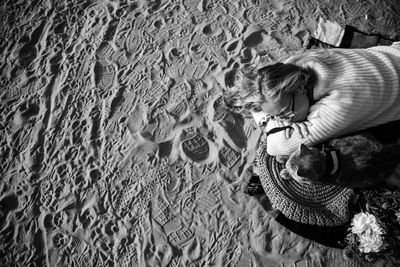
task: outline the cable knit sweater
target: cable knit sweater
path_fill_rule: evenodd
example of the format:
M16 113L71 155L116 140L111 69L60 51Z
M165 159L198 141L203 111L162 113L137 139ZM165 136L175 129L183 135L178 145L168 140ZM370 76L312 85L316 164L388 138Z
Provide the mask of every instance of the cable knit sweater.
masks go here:
M269 135L267 141L267 152L271 155L290 154L302 143L314 145L342 135L354 132L392 121L400 119L400 41L390 46L379 46L366 49L331 49L320 52L310 52L301 59L295 60L296 64L313 67L319 79L313 91L313 97L316 102L311 106L307 120L313 124L309 128L310 134L302 139L295 131L291 138L287 139L283 131ZM267 131L278 126L277 121L269 120L266 127Z

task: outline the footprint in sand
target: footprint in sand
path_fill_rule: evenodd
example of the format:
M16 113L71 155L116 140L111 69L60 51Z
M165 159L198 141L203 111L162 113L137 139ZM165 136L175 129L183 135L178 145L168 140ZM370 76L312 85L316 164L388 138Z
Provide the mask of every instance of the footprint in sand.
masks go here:
M63 21L59 23L54 27L53 31L56 35L65 33L68 29L68 25L66 21Z
M200 259L202 250L201 242L200 242L198 237L195 237L184 247L183 252L184 257L192 262L197 260Z
M168 64L166 67L166 73L169 77L173 78L177 78L183 75L184 70L186 66L185 55L185 51L181 49L177 48L173 48L169 51L168 56Z
M240 56L240 60L241 64L250 64L253 60L255 57L255 51L252 49L248 48L244 48L241 52Z
M39 225L43 225L44 229L45 229L50 232L51 231L56 229L56 225L53 222L53 213L50 212L46 214L45 212L42 212L39 218Z
M57 232L51 237L52 245L53 246L58 249L62 249L68 245L69 239L67 235L60 232Z
M304 13L304 17L305 16L312 14L314 15L317 11L315 10L319 7L318 6L315 2L306 0L299 0L301 1L296 1L295 5L295 9L298 11L306 12Z
M181 147L184 154L191 160L197 162L201 162L206 160L210 155L210 147L207 141L201 134L194 131L190 131L185 133L184 132L184 136L181 139L183 140L181 144Z
M10 222L10 220L7 220L8 215L12 212L12 211L17 209L19 205L19 201L17 196L13 194L8 194L10 195L7 195L0 200L0 230L2 230L4 226L5 226L7 221Z
M102 61L97 61L94 67L94 71L95 85L101 89L101 90L105 90L109 89L114 85L116 81L116 77L117 73L116 68L113 64L111 64L104 60L100 60Z
M231 41L227 42L224 46L225 50L227 53L228 57L232 58L238 55L239 54L242 47L243 43L240 39L238 39Z
M30 65L35 58L36 58L37 54L36 44L38 43L44 28L46 24L46 20L43 20L41 24L34 29L31 34L30 37L25 36L21 41L23 44L18 54L19 63L22 68L24 68Z
M17 125L23 125L29 121L32 118L39 114L40 107L39 106L37 103L31 103L25 102L20 105L18 110L15 115L14 119L14 123Z
M168 90L166 86L162 84L155 82L150 85L149 84L145 82L143 85L142 90L143 88L142 96L142 100L145 105L150 106L154 106L167 91Z
M191 87L186 83L180 83L170 89L170 93L169 102L167 108L171 113L172 114L176 116L180 116L182 114L187 110L188 106L193 94L192 91Z
M24 44L18 54L19 63L22 68L24 68L28 66L36 57L37 55L37 51L34 45L30 43L25 43L27 44Z
M115 53L115 50L110 43L111 42L105 41L99 45L99 46L96 52L96 56L100 59L111 59Z
M52 210L51 204L55 198L54 197L54 187L49 179L44 179L46 180L41 181L39 188L40 192L40 201L42 205L51 210Z
M192 237L194 233L191 229L187 228L182 228L168 235L168 240L175 246L180 246L184 244L189 241Z
M266 35L266 32L263 30L256 30L258 31L251 32L246 36L243 42L244 46L249 47L256 47L263 42L263 35Z
M262 57L273 58L278 57L276 51L281 48L280 37L273 34L269 35L266 31L257 27L250 27L244 35L243 46L244 47L241 52L241 59L242 63L249 63L253 61L256 56ZM298 44L299 42L299 38L294 38ZM296 48L299 49L299 47Z
M218 46L226 40L226 36L224 31L220 28L218 24L214 23L212 23L204 26L202 30L201 40L202 40L204 44L214 46Z
M134 240L126 239L122 239L122 244L124 244L118 252L118 266L124 267L133 266L138 266L137 246L134 242Z
M189 51L190 63L187 64L185 71L186 76L196 80L202 79L209 74L210 70L210 62L208 61L209 55L208 56L209 51L207 50L208 48L203 44L196 41L195 41L191 43L189 47Z
M349 18L355 18L363 16L369 11L369 8L364 4L360 2L349 1L345 1L343 9L345 13L345 15ZM386 26L392 27L395 25L388 25ZM383 16L386 18L387 18L387 16Z
M195 201L196 205L196 209L200 210L203 214L209 214L213 212L214 210L218 209L218 206L220 202L221 189L215 184L212 184L208 185L203 183L199 185L199 186L196 190L196 199Z
M122 217L124 217L129 211L129 209L130 205L134 198L137 193L138 188L138 184L133 183L123 187L120 194L117 199L116 204L116 212Z
M167 222L171 220L172 216L170 212L171 207L165 203L165 201L158 199L155 203L153 203L152 214L154 219L162 226L164 226Z
M242 32L244 28L243 24L241 23L236 19L232 17L229 17L222 21L222 25L224 29L228 30L229 32L234 38L239 37Z
M85 229L90 229L91 227L95 222L97 218L97 214L96 213L92 207L88 208L83 211L81 211L78 218L82 228Z
M227 88L229 91L235 84L235 82L237 78L238 72L238 70L237 69L233 69L225 72L223 76L223 80L222 82L225 88ZM224 107L223 98L221 97L217 99L214 104L214 109L217 110L224 109Z
M86 133L89 127L87 124L86 120L75 120L72 124L71 126L72 130L72 140L73 144L79 144L86 140L86 138L89 138L86 135Z
M146 44L147 44L145 39L140 33L142 32L136 30L132 30L129 34L128 38L126 38L126 44L125 42L126 49L128 53L137 54L138 54L145 49Z
M241 154L232 149L226 141L224 141L224 147L220 150L219 155L220 162L225 166L229 168L232 168L239 160L241 156Z
M272 20L272 15L270 11L265 7L260 7L254 6L249 8L249 9L245 11L244 16L251 24L263 26L263 28L267 28L271 27L274 24L276 24L276 21ZM272 25L268 25L269 27L264 27L263 23L267 23Z

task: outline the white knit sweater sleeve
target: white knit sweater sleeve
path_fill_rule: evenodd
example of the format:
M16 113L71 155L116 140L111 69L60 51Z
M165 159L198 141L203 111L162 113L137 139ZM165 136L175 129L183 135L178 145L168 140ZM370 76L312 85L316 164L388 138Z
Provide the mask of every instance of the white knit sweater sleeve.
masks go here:
M309 137L301 138L298 132L293 132L290 138L286 138L286 131L280 131L267 135L267 153L272 156L281 155L289 155L299 147L301 143L307 144L311 144ZM274 120L269 120L266 130L268 131L274 128L280 127L281 126L278 122Z
M348 115L352 113L351 105L347 105L344 103L339 103L332 97L328 96L313 105L308 116L307 120L313 124L308 127L309 131L309 135L302 138L297 131L294 131L290 138L286 138L286 135L284 131L278 132L268 135L267 140L267 153L274 156L279 155L288 155L295 151L302 143L308 145L315 145L327 141L344 133L347 126L352 123L353 119L351 115ZM267 131L280 125L277 121L272 120L268 122Z

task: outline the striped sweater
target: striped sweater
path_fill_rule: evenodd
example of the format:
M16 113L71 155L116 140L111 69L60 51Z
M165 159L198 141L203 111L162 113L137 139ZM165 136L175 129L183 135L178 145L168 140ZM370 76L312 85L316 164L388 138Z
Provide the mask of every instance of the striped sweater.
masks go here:
M303 139L295 132L288 140L282 132L272 134L267 137L267 152L271 155L291 154L302 143L313 145L329 140L336 137L354 132L392 121L400 119L400 41L390 46L379 46L366 49L332 49L321 52L310 52L301 59L295 63L313 68L317 74L318 80L313 92L316 103L311 106L307 120L313 124L309 128L310 134ZM275 120L268 120L266 131L279 126ZM318 55L322 55L324 61L320 60Z

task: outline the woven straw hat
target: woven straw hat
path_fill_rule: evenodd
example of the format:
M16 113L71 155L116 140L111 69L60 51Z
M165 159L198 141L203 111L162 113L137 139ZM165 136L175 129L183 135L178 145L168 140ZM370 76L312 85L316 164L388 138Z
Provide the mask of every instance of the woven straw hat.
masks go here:
M288 218L301 223L323 226L335 226L344 224L348 222L350 218L350 214L348 206L350 200L354 194L353 190L344 187L333 185L313 185L301 184L293 179L285 180L280 177L280 172L285 166L274 159L276 158L267 154L266 149L266 144L262 142L257 152L257 162L258 172L263 187L274 208L279 210Z

